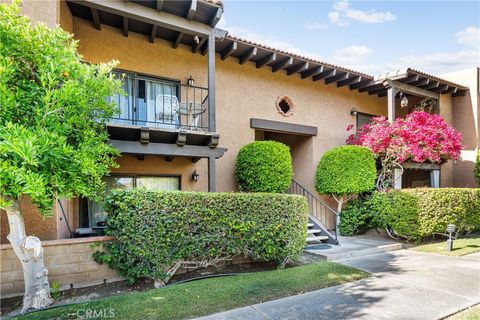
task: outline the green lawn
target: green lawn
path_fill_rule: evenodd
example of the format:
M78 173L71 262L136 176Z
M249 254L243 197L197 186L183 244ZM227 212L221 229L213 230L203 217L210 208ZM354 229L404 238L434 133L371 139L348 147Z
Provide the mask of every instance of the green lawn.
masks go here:
M480 305L476 305L452 316L447 318L447 320L480 320Z
M182 319L211 314L222 311L323 288L361 279L369 274L353 268L330 262L320 262L312 264L285 269L206 279L151 290L144 292L111 297L98 301L68 306L25 315L20 319L76 319L78 311L82 317L86 309L94 310L98 312L112 308L116 318L123 319Z
M474 237L470 238L465 238L454 240L453 245L453 249L450 253L446 249L446 241L435 243L417 246L411 249L413 250L430 253L434 253L447 255L452 256L461 256L477 252L480 252L480 237Z

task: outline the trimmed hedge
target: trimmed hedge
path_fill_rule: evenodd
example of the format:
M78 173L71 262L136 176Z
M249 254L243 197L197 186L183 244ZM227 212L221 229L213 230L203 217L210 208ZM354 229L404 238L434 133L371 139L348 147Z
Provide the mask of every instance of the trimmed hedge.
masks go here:
M480 189L456 188L419 188L417 189L407 189L382 193L375 193L365 204L373 217L375 225L383 227L391 227L396 233L410 236L412 240L416 240L437 234L445 234L447 224L452 223L456 225L459 232L468 232L480 230Z
M281 264L290 259L294 260L299 257L305 244L308 215L308 206L304 197L295 195L279 194L174 192L149 191L142 188L132 190L114 190L105 202L105 208L108 213L106 234L115 238L106 244L106 252L97 252L95 256L98 262L107 262L112 268L116 269L132 283L138 278L169 279L168 270L179 261L207 261L217 258L245 255L253 259L263 259Z
M238 186L241 191L252 192L266 192L281 193L289 188L293 175L292 160L289 147L279 142L271 141L257 141L246 145L241 148L237 157L235 171L236 181Z
M360 146L340 146L332 149L324 153L318 165L316 173L315 187L318 192L324 194L330 194L339 195L359 193L373 190L375 186L376 174L376 167L374 158L372 153L368 148Z
M476 182L480 188L480 150L477 154L476 164L474 172Z
M352 236L358 234L364 233L369 229L372 224L372 218L371 214L369 210L365 205L363 199L358 198L354 200L349 202L345 208L341 211L340 215L341 217L339 227L340 234L343 236Z

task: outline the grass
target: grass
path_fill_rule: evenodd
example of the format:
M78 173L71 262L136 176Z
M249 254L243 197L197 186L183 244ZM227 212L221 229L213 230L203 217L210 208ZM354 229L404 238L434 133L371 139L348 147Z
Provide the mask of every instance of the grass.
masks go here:
M471 238L465 238L454 240L453 245L453 250L449 252L446 249L446 241L435 243L422 245L412 248L412 250L423 252L440 254L452 256L461 256L477 252L480 252L480 237L473 237Z
M447 320L480 320L480 304L475 306L474 306L456 314L452 316L447 318Z
M97 301L73 305L27 314L19 319L78 319L77 310L83 317L86 308L98 312L113 310L115 318L128 319L183 319L205 315L301 293L354 281L367 277L367 273L350 267L330 262L321 262L280 270L269 271L206 279L169 286L144 292L112 297Z

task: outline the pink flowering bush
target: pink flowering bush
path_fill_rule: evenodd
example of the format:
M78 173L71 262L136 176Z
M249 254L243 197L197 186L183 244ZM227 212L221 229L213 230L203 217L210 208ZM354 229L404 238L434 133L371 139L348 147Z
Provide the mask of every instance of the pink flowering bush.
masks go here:
M409 114L404 118L398 118L391 125L385 117L379 117L373 118L371 122L362 126L357 133L349 136L346 144L367 146L372 151L377 158L391 159L399 163L410 161L421 163L427 162L440 164L450 160L454 160L458 159L460 155L462 138L461 134L444 121L441 116L421 111L416 111Z

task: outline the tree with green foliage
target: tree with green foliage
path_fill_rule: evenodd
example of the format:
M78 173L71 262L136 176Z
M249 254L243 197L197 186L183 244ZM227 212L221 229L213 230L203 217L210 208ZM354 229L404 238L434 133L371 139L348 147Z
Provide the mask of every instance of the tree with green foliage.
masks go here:
M279 142L271 141L257 141L246 145L241 148L237 157L235 172L237 184L241 191L252 192L264 192L281 193L288 189L291 183L293 175L292 160L289 147Z
M356 194L373 190L375 186L376 174L376 167L374 157L372 153L368 148L360 146L340 146L332 149L324 153L318 165L316 173L315 186L316 190L322 194L328 194L334 197L338 204L337 213L337 227L340 223L340 215L343 204Z
M21 198L28 197L43 216L51 216L54 200L59 197L69 198L75 195L97 198L104 185L102 178L115 164L116 150L106 144L107 136L105 123L116 113L115 106L107 101L106 97L121 91L120 82L110 74L115 63L93 65L82 63L82 58L77 52L77 44L68 33L59 28L51 29L40 23L32 25L27 17L20 15L20 3L14 0L13 4L0 4L0 208L6 210L10 229L8 239L22 264L25 278L25 293L23 301L23 311L45 307L51 303L50 288L43 260L43 250L39 238L26 235L20 204Z
M475 180L476 180L479 187L480 187L480 151L478 151L477 154L475 170L474 169Z

